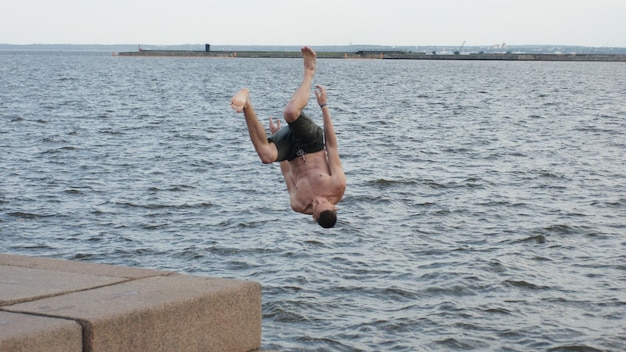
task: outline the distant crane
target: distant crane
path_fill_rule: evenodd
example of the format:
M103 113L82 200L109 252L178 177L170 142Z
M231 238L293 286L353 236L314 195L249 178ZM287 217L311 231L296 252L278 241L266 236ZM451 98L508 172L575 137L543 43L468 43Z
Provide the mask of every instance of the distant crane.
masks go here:
M457 51L454 51L455 56L456 55L460 55L461 52L466 42L467 41L463 41L463 42Z

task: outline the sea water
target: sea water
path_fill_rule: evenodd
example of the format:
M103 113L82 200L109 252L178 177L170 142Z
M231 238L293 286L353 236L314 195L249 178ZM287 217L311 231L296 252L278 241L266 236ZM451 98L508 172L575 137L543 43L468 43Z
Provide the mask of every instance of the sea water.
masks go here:
M293 213L278 165L263 165L254 154L242 115L230 110L229 99L240 87L249 87L254 107L265 126L269 117L280 118L285 104L303 77L301 59L124 58L97 52L0 52L0 252L177 271L190 274L260 281L263 287L263 348L284 351L425 351L447 350L552 351L624 351L626 347L626 63L345 60L320 59L314 84L325 85L348 184L335 229L323 230L308 216ZM306 112L321 124L321 113L312 94Z

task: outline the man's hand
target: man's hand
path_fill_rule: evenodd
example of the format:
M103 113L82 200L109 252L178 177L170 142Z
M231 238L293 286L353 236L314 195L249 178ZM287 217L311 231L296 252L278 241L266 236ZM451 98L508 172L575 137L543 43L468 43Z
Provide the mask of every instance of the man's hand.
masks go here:
M327 104L327 97L326 90L324 87L317 85L315 90L315 94L317 98L317 101L320 106L326 104Z
M280 120L276 120L276 124L274 124L274 122L271 116L270 116L269 120L269 124L270 132L273 134L277 132L281 128L281 124Z

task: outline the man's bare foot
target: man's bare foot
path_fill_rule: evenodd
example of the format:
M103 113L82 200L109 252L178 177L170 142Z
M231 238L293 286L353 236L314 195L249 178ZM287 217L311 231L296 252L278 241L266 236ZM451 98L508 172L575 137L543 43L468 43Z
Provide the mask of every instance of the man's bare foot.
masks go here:
M249 90L246 88L244 88L240 90L232 97L231 102L231 107L238 113L242 112L249 102Z
M303 57L305 71L310 71L315 72L316 64L316 55L315 51L310 48L306 46L301 49L301 50Z

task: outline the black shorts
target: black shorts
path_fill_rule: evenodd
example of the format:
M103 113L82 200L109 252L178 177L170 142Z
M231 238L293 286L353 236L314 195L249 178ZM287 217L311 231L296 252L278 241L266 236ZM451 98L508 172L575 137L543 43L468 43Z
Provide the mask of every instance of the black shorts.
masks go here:
M324 149L324 136L323 129L318 126L308 117L301 113L297 120L282 128L274 134L268 137L268 141L273 143L277 146L278 154L277 161L292 160L299 156L320 151Z

